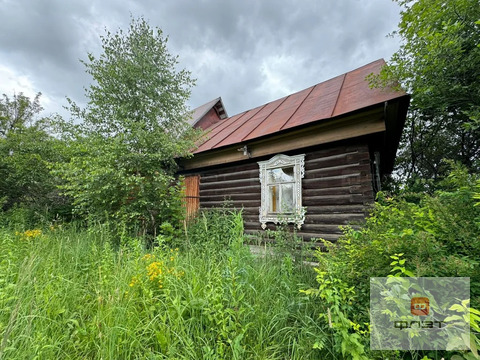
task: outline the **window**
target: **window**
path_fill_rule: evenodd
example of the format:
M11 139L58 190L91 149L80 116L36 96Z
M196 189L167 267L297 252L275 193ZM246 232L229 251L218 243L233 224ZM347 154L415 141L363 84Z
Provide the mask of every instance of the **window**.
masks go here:
M283 222L295 223L299 229L304 221L305 215L305 211L302 205L302 179L304 176L304 154L295 156L288 156L279 154L267 161L258 162L260 169L261 195L261 203L259 219L264 230L267 222L272 222L276 223Z

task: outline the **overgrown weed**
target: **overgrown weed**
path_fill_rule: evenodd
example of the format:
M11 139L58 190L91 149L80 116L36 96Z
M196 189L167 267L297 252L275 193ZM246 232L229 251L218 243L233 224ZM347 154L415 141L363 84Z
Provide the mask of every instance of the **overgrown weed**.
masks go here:
M310 359L323 358L318 350L313 349L314 340L324 331L317 323L317 306L298 290L313 285L311 269L300 268L274 257L255 258L243 243L243 225L240 214L232 212L217 216L205 214L203 222L190 227L190 243L175 239L152 248L146 247L142 239L125 236L119 240L105 224L94 224L86 229L82 226L68 225L17 230L6 227L0 229L0 353L2 358L120 359L125 358L205 359ZM208 231L195 230L196 225Z

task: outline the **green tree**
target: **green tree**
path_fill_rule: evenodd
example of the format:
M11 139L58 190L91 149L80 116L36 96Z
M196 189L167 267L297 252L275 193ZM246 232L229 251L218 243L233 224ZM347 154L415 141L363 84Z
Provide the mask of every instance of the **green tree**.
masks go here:
M75 209L81 214L93 216L97 219L114 218L132 226L139 226L143 232L155 234L162 222L179 215L179 187L174 177L177 166L175 158L190 156L199 133L190 127L186 121L189 112L186 103L194 82L187 70L177 70L178 58L167 51L167 40L158 28L152 29L144 19L132 19L128 32L120 30L113 34L109 32L101 37L103 52L98 58L89 52L87 61L83 62L94 83L85 91L89 103L82 109L70 100L71 112L74 118L82 121L78 126L71 122L68 129L64 129L64 136L69 135L74 154L70 162L59 167L57 172L67 181L63 188L74 200Z
M22 204L34 211L68 212L68 203L65 198L61 197L56 188L58 181L50 172L49 168L52 163L61 161L64 157L63 145L61 141L51 136L48 131L52 118L39 116L43 109L40 103L41 93L37 94L33 100L19 92L11 98L4 94L0 101L0 195L2 209L7 210L16 205Z
M37 127L41 124L45 123L45 121L39 121L38 115L43 109L40 104L41 93L37 93L33 101L22 93L15 94L11 100L5 93L0 100L0 137L5 138L11 133L22 130L31 125L36 125Z
M399 28L396 33L402 41L401 49L393 55L388 65L374 83L383 85L387 84L399 84L411 94L411 104L397 162L398 171L403 178L413 182L418 178L435 180L444 177L448 170L448 165L441 160L448 159L459 161L472 171L477 171L480 167L480 33L480 2L476 0L393 0L403 7Z

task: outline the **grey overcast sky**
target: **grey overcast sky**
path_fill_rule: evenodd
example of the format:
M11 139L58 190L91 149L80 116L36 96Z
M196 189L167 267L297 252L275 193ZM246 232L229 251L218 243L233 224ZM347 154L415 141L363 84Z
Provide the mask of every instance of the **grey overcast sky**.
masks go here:
M388 60L399 47L399 40L386 36L396 29L400 16L400 6L389 0L136 0L0 0L0 92L9 95L21 92L29 96L42 91L41 102L45 109L45 116L55 111L68 118L68 112L62 109L68 96L81 105L85 102L84 87L88 87L90 79L79 60L87 58L87 51L97 55L101 52L99 36L105 34L105 28L115 33L119 28L127 29L131 18L142 16L154 27L160 27L169 38L168 47L171 54L179 55L180 65L190 71L197 80L189 104L192 109L221 95L230 116L303 89L381 58Z

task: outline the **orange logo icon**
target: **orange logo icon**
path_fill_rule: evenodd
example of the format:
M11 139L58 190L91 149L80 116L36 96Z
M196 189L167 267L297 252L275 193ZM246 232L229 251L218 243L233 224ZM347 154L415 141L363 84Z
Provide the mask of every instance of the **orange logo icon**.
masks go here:
M426 297L415 297L411 298L411 314L419 316L425 316L429 314L429 299Z

